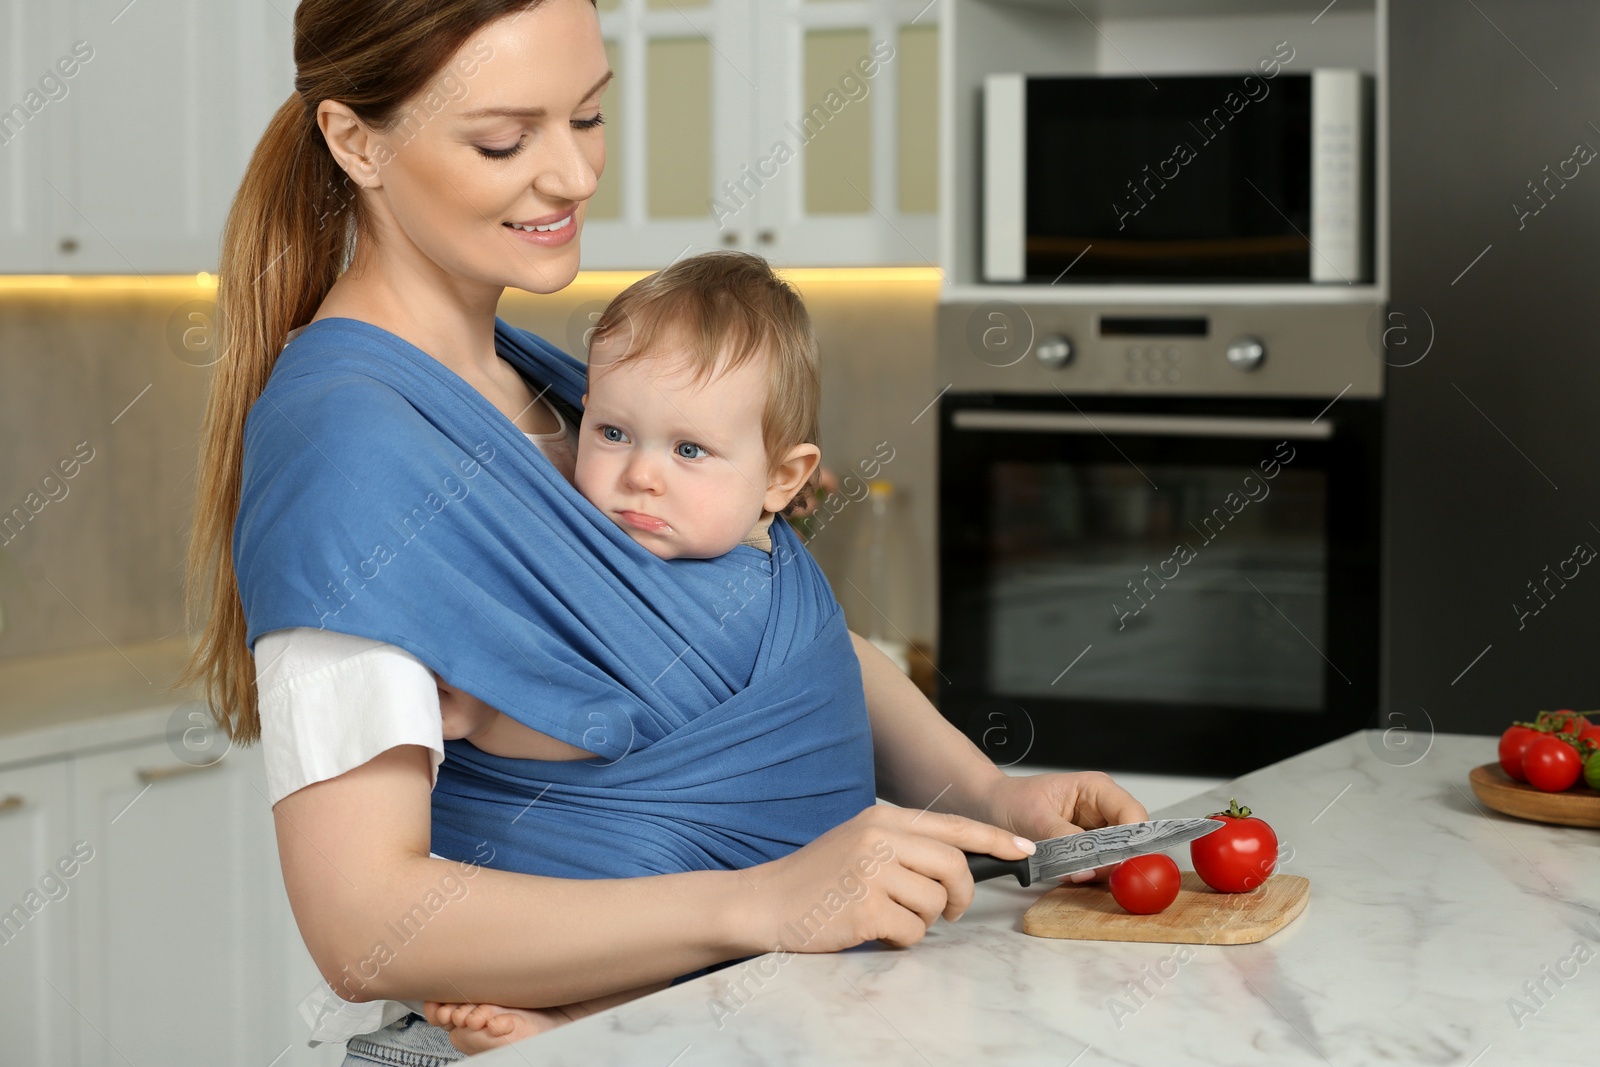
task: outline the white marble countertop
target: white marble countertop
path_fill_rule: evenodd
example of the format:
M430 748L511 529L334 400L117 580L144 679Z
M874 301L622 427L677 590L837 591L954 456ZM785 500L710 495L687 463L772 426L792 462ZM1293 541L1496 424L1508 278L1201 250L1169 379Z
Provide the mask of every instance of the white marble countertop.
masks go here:
M1161 816L1204 815L1236 795L1274 825L1287 858L1279 870L1311 879L1311 903L1296 923L1256 946L1193 946L1187 959L1175 945L1040 940L1020 933L1020 917L1039 891L989 882L961 922L936 924L922 943L905 951L872 945L833 955L762 956L481 1057L485 1067L526 1065L893 1064L1189 1065L1400 1064L1476 1065L1593 1063L1600 998L1600 832L1523 822L1480 809L1467 784L1467 770L1494 757L1492 738L1439 735L1386 751L1380 733L1356 733L1162 810Z

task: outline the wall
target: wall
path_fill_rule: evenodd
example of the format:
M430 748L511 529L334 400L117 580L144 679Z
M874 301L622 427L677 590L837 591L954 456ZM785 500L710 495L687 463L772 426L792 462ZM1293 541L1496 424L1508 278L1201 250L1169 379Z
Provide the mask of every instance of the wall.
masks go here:
M30 499L48 501L34 516L0 531L0 660L80 649L127 646L179 634L183 626L181 575L192 505L198 433L211 371L182 358L186 312L214 298L214 291L186 279L116 285L77 278L57 289L0 287L0 520ZM863 275L832 273L799 276L824 353L824 460L844 474L886 440L896 455L883 473L898 484L909 517L919 590L932 589L935 412L916 418L937 393L931 379L936 281L863 281ZM572 350L587 317L629 279L605 274L586 277L552 297L510 292L501 304L502 317ZM813 547L836 588L847 588L842 581L863 508L850 504L820 532ZM933 636L931 595L897 613L899 625L917 638Z

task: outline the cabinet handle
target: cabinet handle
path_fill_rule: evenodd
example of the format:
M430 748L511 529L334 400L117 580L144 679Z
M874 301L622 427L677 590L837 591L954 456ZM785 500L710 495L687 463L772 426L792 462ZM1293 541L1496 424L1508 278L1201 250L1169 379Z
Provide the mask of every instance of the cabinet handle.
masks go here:
M194 765L183 763L152 769L140 769L135 772L140 781L148 785L160 781L180 777L190 774L215 768L221 764L221 760L212 763L199 765Z
M16 810L22 808L25 803L24 798L19 795L10 795L0 799L0 813L4 813Z
M774 243L776 239L776 235L775 231L769 229L760 231L757 238L759 243L766 245L770 245Z
M723 234L723 244L730 247L738 245L740 241L739 233L733 231L729 231Z
M62 253L70 254L76 252L79 247L79 243L76 238L68 237L60 240L59 244L59 248Z

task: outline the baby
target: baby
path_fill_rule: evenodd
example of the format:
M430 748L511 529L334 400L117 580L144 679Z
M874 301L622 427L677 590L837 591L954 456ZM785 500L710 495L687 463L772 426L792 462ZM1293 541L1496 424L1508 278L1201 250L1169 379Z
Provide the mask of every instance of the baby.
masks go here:
M683 260L630 286L607 307L593 333L574 479L578 491L650 552L663 559L720 557L744 544L770 552L769 528L775 514L792 510L814 484L821 457L816 441L821 378L809 317L797 294L758 257L738 252L717 252ZM438 678L445 740L466 740L490 755L539 760L577 760L594 754L525 726ZM480 1030L509 1043L666 986L666 982L558 1009L526 1010L483 1004L428 1005L428 1018L437 1025Z
M774 515L791 509L814 483L820 459L816 438L821 377L809 317L797 294L759 257L740 252L715 252L687 259L635 283L613 300L594 328L573 484L581 493L646 549L662 559L718 557L744 544L770 552L769 527ZM439 679L445 740L463 739L492 755L539 760L591 758L594 754L531 729Z

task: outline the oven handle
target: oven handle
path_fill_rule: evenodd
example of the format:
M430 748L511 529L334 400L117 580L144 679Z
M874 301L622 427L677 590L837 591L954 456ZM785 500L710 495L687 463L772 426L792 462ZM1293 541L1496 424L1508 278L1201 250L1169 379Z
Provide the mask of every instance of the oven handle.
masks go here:
M1301 420L1238 417L1099 413L1094 416L1046 411L1001 411L959 410L952 415L954 428L981 431L1022 431L1093 434L1133 434L1151 436L1183 436L1328 440L1334 435L1333 424Z

